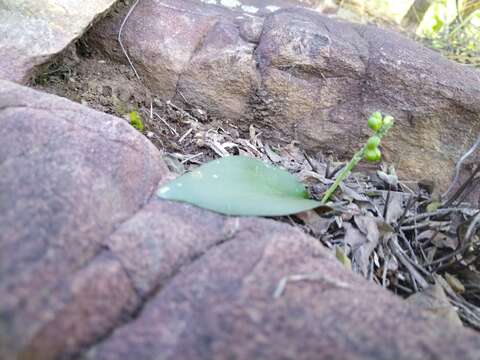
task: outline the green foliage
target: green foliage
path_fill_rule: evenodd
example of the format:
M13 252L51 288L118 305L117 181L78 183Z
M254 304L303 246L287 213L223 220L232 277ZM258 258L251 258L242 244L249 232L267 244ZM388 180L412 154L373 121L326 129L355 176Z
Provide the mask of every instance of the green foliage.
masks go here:
M431 28L431 32L433 33L437 33L441 30L445 23L439 16L438 14L434 14L433 18L433 22Z
M367 122L370 129L372 129L375 133L362 148L361 150L354 154L354 155L350 161L342 170L337 177L334 183L328 188L321 201L322 204L326 204L340 184L344 180L361 160L364 159L368 161L379 161L381 158L381 153L378 147L382 138L394 124L394 120L392 116L388 115L382 118L382 114L377 111L370 116Z
M368 122L368 127L374 131L378 131L381 127L383 122L381 113L377 111L378 112L375 112L369 117Z
M376 135L372 135L368 140L366 146L368 150L373 150L377 149L380 143L381 139Z
M158 190L157 194L160 198L190 203L210 210L229 215L258 216L278 216L292 214L316 208L325 204L340 184L348 175L360 160L379 161L381 154L378 147L382 138L393 125L393 118L389 116L382 117L381 113L377 112L369 118L368 125L372 124L370 119L375 118L375 133L339 174L320 202L308 198L308 193L303 185L292 175L285 171L266 164L259 160L241 156L230 156L204 164L193 171L177 178Z
M424 44L436 50L452 60L462 63L480 67L480 0L411 0L407 1L391 0L345 0L336 2L342 8L348 9L359 15L357 20L373 22L393 21L404 26L403 30L410 31L414 30Z
M379 161L381 158L381 153L379 149L378 148L370 149L367 148L364 153L364 158L366 161L373 162Z
M275 216L286 215L300 212L320 206L319 202L308 198L308 194L304 186L292 175L285 171L266 164L258 160L242 156L231 156L212 161L199 167L193 171L178 178L159 189L157 195L163 199L187 202L210 210L229 215L258 216Z
M444 0L442 1L436 0L429 9L417 30L417 34L424 39L427 44L444 54L447 57L455 61L471 64L475 66L480 66L480 7L479 3L472 0L464 2L466 6L458 8L455 0Z
M130 124L139 131L141 132L144 130L144 126L141 117L138 112L134 111L133 111L129 113Z

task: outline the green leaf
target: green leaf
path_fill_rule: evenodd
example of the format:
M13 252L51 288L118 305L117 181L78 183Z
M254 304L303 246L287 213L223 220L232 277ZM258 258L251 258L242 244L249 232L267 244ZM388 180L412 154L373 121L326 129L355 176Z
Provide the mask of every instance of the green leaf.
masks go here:
M438 32L440 31L444 24L444 21L437 15L439 14L435 14L434 16L434 20L435 22L432 27L433 32L437 33Z
M308 194L305 188L294 176L283 170L266 164L258 160L242 156L230 156L212 161L197 168L191 172L179 177L158 190L157 195L163 199L187 202L210 210L229 215L258 216L277 216L297 213L317 207L321 205L319 201L308 199Z

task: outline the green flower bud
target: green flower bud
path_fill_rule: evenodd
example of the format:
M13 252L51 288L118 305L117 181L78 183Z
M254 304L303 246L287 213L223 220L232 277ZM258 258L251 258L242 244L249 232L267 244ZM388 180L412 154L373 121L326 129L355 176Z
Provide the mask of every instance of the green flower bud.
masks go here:
M368 127L374 131L379 131L383 124L382 116L381 113L377 111L378 112L375 112L369 117L368 122Z
M367 161L372 162L379 161L381 158L381 153L379 149L377 148L373 149L368 149L365 151L364 158Z
M386 125L392 126L390 125L393 123L394 119L392 116L388 115L386 115L383 120L383 124Z
M376 135L372 135L368 140L366 145L367 149L372 150L376 149L379 146L380 142L380 137Z

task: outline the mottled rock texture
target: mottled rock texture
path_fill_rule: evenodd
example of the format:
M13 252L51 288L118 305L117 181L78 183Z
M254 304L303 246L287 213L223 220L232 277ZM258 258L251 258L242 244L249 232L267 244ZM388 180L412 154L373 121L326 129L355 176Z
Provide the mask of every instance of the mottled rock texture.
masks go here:
M107 339L95 346L82 358L90 360L151 359L421 359L476 358L480 347L479 336L441 321L433 322L420 315L418 309L409 308L403 301L347 271L319 244L287 225L259 219L231 219L226 229L217 225L215 233L224 235L222 242L181 268L173 278L164 285L160 291L152 295L135 320L119 328ZM188 218L196 224L203 217L200 212L178 207L175 211L177 219ZM304 275L304 280L288 282L283 293L275 299L274 294L283 276ZM172 204L163 205L172 209Z
M139 301L125 271L106 249L104 242L120 225L143 207L166 171L156 148L130 126L126 121L94 111L61 98L36 92L5 81L0 81L0 143L0 249L0 359L10 359L20 352L46 354L43 358L48 359L54 354L74 350L105 332Z
M329 152L345 158L351 155L367 137L365 118L376 109L391 114L397 119L395 127L384 143L385 160L395 164L402 177L434 179L444 190L452 177L454 164L473 143L480 132L480 71L449 61L432 51L396 33L365 25L357 25L332 19L310 10L299 8L288 8L257 16L192 0L145 0L140 3L127 21L123 36L124 42L143 80L154 93L165 100L174 100L186 106L201 107L212 115L247 127L252 122L274 140L297 140L308 150ZM94 28L91 38L98 48L119 61L126 61L116 40L120 24L125 15L124 11L112 14ZM475 156L464 168L467 173L479 158Z
M58 97L37 92L6 81L0 81L0 297L0 356L2 360L29 359L245 359L477 359L480 351L480 336L473 331L427 317L392 294L348 271L316 240L286 224L266 219L225 217L184 204L168 202L152 197L158 185L170 176L157 149L124 120L100 113ZM287 282L284 291L273 297L283 277L301 274L301 280Z

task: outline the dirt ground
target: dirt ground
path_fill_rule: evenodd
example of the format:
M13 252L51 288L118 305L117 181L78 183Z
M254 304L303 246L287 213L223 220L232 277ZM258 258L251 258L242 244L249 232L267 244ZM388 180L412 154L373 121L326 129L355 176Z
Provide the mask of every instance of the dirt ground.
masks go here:
M215 158L215 151L208 144L212 137L223 138L236 138L240 137L240 131L234 125L222 123L219 119L211 119L206 112L201 109L188 109L188 112L172 103L159 100L136 78L132 69L128 66L109 59L88 46L87 35L68 48L64 53L42 70L38 76L33 80L31 86L42 91L64 97L87 106L96 110L129 120L129 113L134 112L140 113L144 127L142 133L146 136L168 157L175 158L187 166L193 164L200 164ZM181 170L177 168L171 170L181 173L186 170L183 166ZM208 133L208 139L204 136Z

